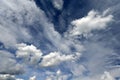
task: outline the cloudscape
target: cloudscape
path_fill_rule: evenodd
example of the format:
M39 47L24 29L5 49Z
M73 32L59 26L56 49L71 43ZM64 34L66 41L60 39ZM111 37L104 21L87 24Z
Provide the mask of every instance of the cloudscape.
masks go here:
M120 22L120 0L0 0L0 80L120 80Z

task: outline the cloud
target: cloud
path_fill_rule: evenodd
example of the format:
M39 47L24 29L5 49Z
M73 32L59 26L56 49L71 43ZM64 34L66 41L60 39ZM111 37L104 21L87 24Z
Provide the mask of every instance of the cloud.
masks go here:
M32 38L30 31L29 33L29 27L34 25L36 23L34 22L42 21L42 19L41 21L39 17L38 19L39 15L41 17L41 14L43 14L43 11L42 11L38 8L33 0L24 0L18 1L14 0L8 1L10 0L1 0L0 7L3 7L1 8L0 9L0 42L2 42L6 47L10 46L14 46L18 43L24 41L26 42L31 40L30 39ZM4 33L4 37L3 35ZM30 5L32 6L29 6Z
M62 0L52 0L52 3L55 8L59 10L60 10L64 7L63 6L64 1Z
M108 47L106 47L105 48L104 43L98 41L97 42L95 38L92 38L96 41L86 41L84 44L84 46L86 50L84 54L83 55L86 60L84 63L84 64L92 75L94 75L99 74L104 72L104 70L106 70L108 68L107 65L111 66L109 64L108 57L116 52L112 49Z
M28 34L26 29L21 27L15 27L20 25L18 25L10 22L9 23L9 19L5 20L2 18L4 20L0 20L0 22L2 22L0 25L0 31L1 29L0 34L0 42L2 42L6 47L11 46L15 46L15 44L19 41L17 40L24 39L22 40L26 39L29 39L30 37L30 35ZM4 33L4 37L3 35Z
M68 78L70 75L63 74L61 71L62 70L58 70L55 72L50 72L46 75L48 75L45 80L68 80Z
M41 58L42 58L42 54L44 53L40 52L42 51L38 49L33 45L27 45L23 43L19 44L17 46L18 51L17 49L16 56L18 58L22 58L26 64L27 63L34 65L37 65Z
M65 35L65 38L64 36L60 36L62 35L58 33L54 28L53 24L48 24L48 25L47 24L44 28L44 34L46 38L50 41L57 51L59 51L63 53L67 53L68 54L72 52L72 47L74 50L74 52L81 52L85 49L84 48L79 41L77 43L77 40L71 38L70 39L68 35ZM49 25L50 26L51 25L51 27L47 27Z
M85 67L85 66L78 64L75 63L74 66L69 66L71 67L71 71L73 75L78 77L79 76L83 76L86 71L87 71Z
M104 75L102 75L101 80L115 80L110 74L109 72L104 72Z
M15 80L15 76L7 74L3 75L0 75L0 80Z
M75 59L74 55L65 55L58 52L52 52L44 56L43 57L43 58L40 64L41 66L46 67L57 65L63 62L67 61L71 61Z
M68 66L73 75L73 80L101 80L101 74L106 70L110 70L107 68L108 62L106 62L106 58L111 55L114 54L115 51L111 48L109 47L105 47L105 45L104 41L102 42L103 41L98 41L94 35L94 34L92 35L94 36L87 38L91 40L88 40L86 39L82 41L82 39L80 36L83 35L85 38L88 34L89 36L91 32L94 31L102 30L106 29L107 26L108 28L109 23L113 21L113 17L112 15L108 15L108 11L105 10L102 14L100 12L94 11L93 10L89 12L88 15L82 18L78 19L72 21L71 23L72 29L71 27L68 31L68 35L67 33L66 35L73 39L75 39L75 40L80 38L81 40L80 42L83 42L83 44L85 51L82 52L82 56L80 62L72 63L70 63L70 65L74 65L69 67L69 64ZM107 78L104 80L109 79L107 80L111 79L107 76L109 78ZM96 35L100 37L100 35L98 34Z
M45 67L47 67L57 65L63 62L70 61L77 59L82 55L79 53L68 55L63 54L59 52L51 52L46 55L43 55L43 54L40 49L38 49L33 45L27 45L23 43L17 45L16 57L19 58L23 59L24 62L28 64L36 66L34 65L37 65L37 67L39 63L39 66Z
M82 76L80 77L79 75L79 78L74 78L74 80L115 80L115 79L110 73L110 72L105 71L104 73L93 75L95 76Z
M15 75L24 73L23 67L24 66L18 63L17 62L14 55L13 54L6 51L0 50L0 65L1 63L0 70L0 74L17 74Z
M72 30L70 31L70 35L73 36L78 35L82 35L83 34L84 35L89 33L94 30L99 30L104 29L108 26L106 25L111 22L113 17L112 15L106 15L105 13L106 11L102 13L104 14L101 14L98 12L93 10L89 12L88 15L82 18L78 19L72 21L71 24L72 25L74 26Z
M22 80L24 79L17 78L13 75L7 74L0 74L0 80Z
M34 77L30 77L29 80L36 80L36 76L32 76Z
M73 75L73 79L75 80L99 80L102 72L104 72L105 68L104 67L104 57L110 53L111 55L112 51L111 50L104 47L100 45L95 43L93 44L90 42L83 44L82 45L80 41L75 38L69 36L72 36L89 34L91 31L105 29L108 25L113 19L113 15L107 15L106 12L100 13L96 11L90 11L87 16L83 17L84 18L77 19L72 21L71 24L74 28L67 32L71 34L68 34L62 35L54 29L55 26L49 20L45 14L45 12L38 8L33 0L1 0L0 7L3 7L1 8L0 9L0 42L4 43L5 46L12 46L18 44L17 46L16 57L12 54L8 52L4 51L1 51L0 58L0 64L2 64L2 66L0 66L0 71L2 75L6 75L8 74L11 78L15 79L16 78L10 74L18 74L23 73L19 70L22 70L23 66L19 64L16 60L16 58L23 61L26 65L28 69L29 65L37 66L41 67L39 69L46 67L48 68L52 66L58 65L65 62L71 62L69 70ZM45 42L41 44L43 44L47 44L48 45L47 41L50 42L49 49L51 50L48 50L45 46L45 51L47 52L46 56L39 47L31 43L31 45L26 45L28 44L22 43L20 45L20 42L28 42L29 44L29 40L30 40L40 46L41 45L40 43L36 42L37 41L42 42L41 39ZM57 77L60 80L67 80L69 76L70 75L65 75L61 73L63 72L59 70L52 75L48 76L47 80L56 80ZM60 10L63 8L63 4L64 4L63 0L52 0L53 5L56 9ZM105 73L103 79L102 77L103 80L112 79L112 75L107 73ZM36 35L30 35L34 33L30 32L29 33L30 28L35 29ZM88 77L83 74L86 70L86 68L89 72ZM86 51L82 53L82 58L84 58L83 62L81 62L81 54L84 49L84 47ZM35 76L31 77L30 76L30 80L35 80ZM66 67L69 65L65 64L63 65ZM80 62L75 60L78 60L79 58ZM72 61L76 61L73 64ZM59 69L62 66L58 66ZM76 77L81 77L76 79L75 79Z

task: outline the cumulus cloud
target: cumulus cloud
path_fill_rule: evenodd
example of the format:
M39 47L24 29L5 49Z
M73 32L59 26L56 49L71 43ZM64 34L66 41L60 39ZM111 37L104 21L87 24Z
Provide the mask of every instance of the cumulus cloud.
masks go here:
M61 63L61 62L70 61L78 59L81 55L80 53L73 54L67 55L63 54L59 52L51 52L46 55L43 55L43 54L40 49L38 49L33 45L27 45L23 43L17 45L16 57L18 58L22 58L24 62L32 65L38 65L39 63L39 66L46 67L57 65Z
M22 80L24 79L17 78L13 75L7 74L0 74L0 80Z
M108 26L106 25L111 22L113 17L112 15L105 15L106 10L105 12L102 13L104 14L100 14L99 12L93 10L89 12L88 15L82 18L78 19L72 21L71 24L72 25L74 26L72 30L71 29L70 34L73 36L78 35L82 35L83 34L84 35L88 33L89 33L94 30L99 30L104 29Z
M13 75L6 74L4 75L0 75L0 80L15 80L15 76Z
M13 1L6 0L2 0L1 2L1 6L5 8L1 9L0 10L2 17L1 15L0 17L1 21L1 30L2 28L1 35L1 42L8 46L9 45L14 45L18 43L18 42L22 40L27 40L24 38L30 38L31 36L25 27L27 27L33 25L34 25L34 23L38 22L38 26L39 25L43 26L43 33L42 33L45 37L46 38L54 45L57 50L61 52L70 53L71 51L71 47L74 47L78 49L78 51L81 51L81 45L78 45L77 44L72 41L71 40L67 40L61 37L61 35L54 29L54 25L51 23L50 23L42 10L38 8L37 7L34 1L30 0L25 0L27 1L21 0L23 1L19 1L11 0ZM36 47L32 45L28 45L22 44L18 46L18 49L16 53L17 58L21 58L25 60L24 61L30 64L36 64L40 61L42 53L41 51L35 48ZM60 10L60 6L64 5L63 4L63 1L52 1L55 2L55 5L60 5L59 8ZM67 58L73 56L71 55L65 57L67 57L66 61L67 60L70 58ZM65 56L63 53L63 56L61 55L57 55L64 57ZM5 34L4 38L3 36L2 38L2 34ZM43 61L45 60L43 55ZM60 58L60 62L62 61ZM7 24L5 23L6 21L7 23ZM1 13L6 13L4 14ZM3 20L4 18L4 22ZM73 45L75 44L77 45ZM64 59L63 61L65 61ZM32 6L29 6L30 5ZM49 26L51 27L48 27ZM57 38L54 38L55 37ZM34 49L36 50L33 50Z
M4 51L0 50L0 66L1 64L0 69L0 73L3 74L20 74L24 73L23 66L18 63L17 62L14 55L13 54L6 51Z
M4 43L7 47L8 46L19 44L17 46L16 56L19 60L23 60L23 64L24 63L36 66L36 65L41 67L39 68L49 67L54 66L67 61L71 62L71 61L79 59L83 50L83 46L87 47L86 52L83 56L86 60L85 62L81 63L76 61L76 63L71 63L70 70L74 76L74 80L99 80L98 76L96 78L96 75L101 75L99 73L104 71L103 64L104 66L104 61L103 57L107 54L102 54L101 56L101 53L106 53L108 54L110 50L108 49L105 50L103 46L97 46L100 44L95 45L86 43L88 44L81 45L81 41L78 40L74 38L68 36L84 35L89 33L94 30L99 30L104 29L106 28L108 23L112 21L113 16L111 15L106 15L106 12L100 13L96 11L90 11L87 16L84 17L80 19L72 20L71 24L73 27L73 29L67 32L71 34L63 35L65 34L62 35L54 29L54 25L50 22L45 14L42 10L38 8L33 0L1 0L0 7L3 7L1 8L0 9L0 42ZM5 80L10 78L13 80L15 80L15 76L11 75L12 74L19 74L24 71L19 71L23 68L22 67L15 59L14 55L8 52L2 51L1 50L0 59L0 64L2 64L2 66L0 66L0 73L2 74L2 78L1 79ZM22 43L20 44L18 43L23 41L28 42L31 38L31 36L28 30L28 26L34 28L39 31L38 32L38 38L40 34L41 35L51 43L53 45L50 45L51 52L48 52L48 54L44 55L44 53L34 45L29 45ZM67 80L69 76L67 75L62 74L62 71L58 70L57 72L48 76L46 80L56 80L56 78L59 80ZM63 6L63 0L52 0L53 5L56 9L61 10ZM107 72L106 71L102 78L102 80L113 80L113 77ZM83 75L84 71L86 71L86 67L91 75L92 73L92 77L87 76L87 77ZM30 76L30 80L35 80L35 76L31 77ZM42 29L41 33L38 29L42 28ZM36 41L36 38L31 40L33 40L33 42ZM76 76L81 77L79 78L75 79ZM6 78L3 78L3 74L5 74L4 77ZM21 79L16 79L19 80L23 80ZM40 28L36 27L36 25ZM84 64L85 66L81 65ZM82 75L82 79L81 76L81 74Z
M34 45L27 45L23 43L17 45L18 48L16 49L18 49L16 53L16 57L19 58L21 58L27 63L34 65L38 64L38 63L42 57L42 53L41 50L37 49Z
M42 66L47 67L57 65L61 63L61 62L70 61L71 61L77 58L78 57L75 57L79 55L66 55L62 54L59 52L52 52L44 56L43 57L43 58L40 64Z

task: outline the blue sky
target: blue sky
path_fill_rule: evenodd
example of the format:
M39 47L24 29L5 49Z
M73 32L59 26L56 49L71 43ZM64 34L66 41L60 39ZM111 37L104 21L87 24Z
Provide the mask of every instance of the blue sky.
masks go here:
M60 0L1 0L0 3L0 80L120 80L120 52L119 54L120 46L120 31L119 27L120 23L120 15L119 17L120 11L120 1L118 0Z

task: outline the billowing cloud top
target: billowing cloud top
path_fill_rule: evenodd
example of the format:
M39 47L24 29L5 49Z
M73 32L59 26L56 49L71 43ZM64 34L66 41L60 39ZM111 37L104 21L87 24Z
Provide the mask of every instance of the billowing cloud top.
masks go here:
M101 14L98 12L93 10L89 12L88 15L80 19L75 20L70 23L74 26L72 30L70 31L71 35L74 35L72 36L76 35L80 35L89 33L94 30L106 29L104 28L106 28L108 23L112 21L112 17L114 16L110 15L106 15L104 14L106 11L102 14Z

